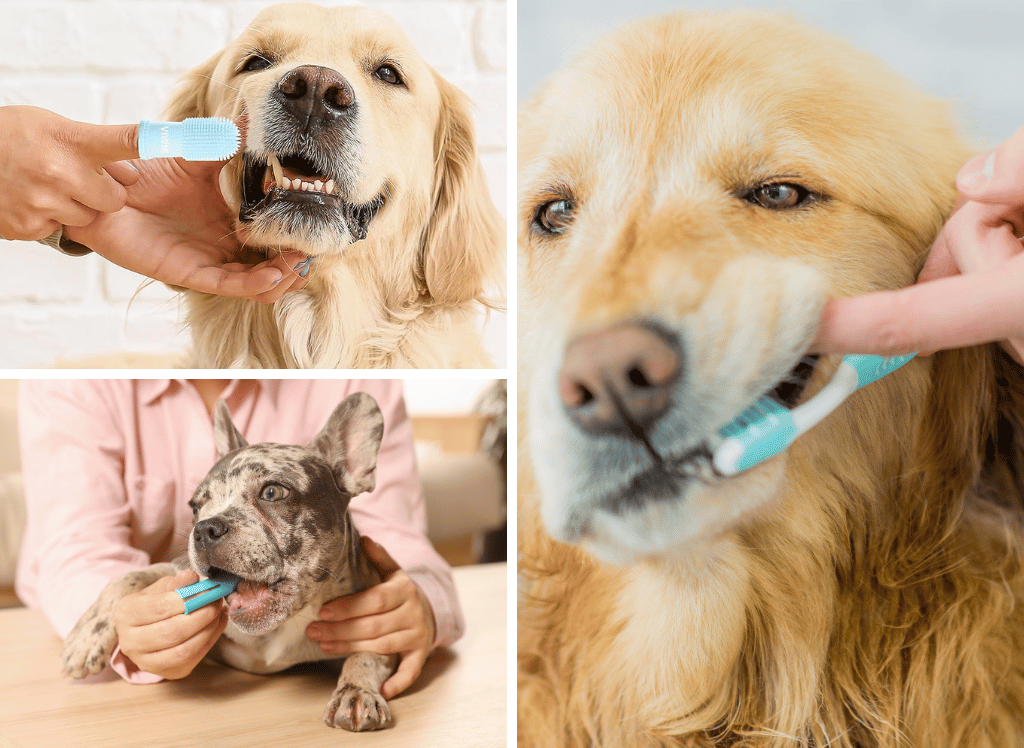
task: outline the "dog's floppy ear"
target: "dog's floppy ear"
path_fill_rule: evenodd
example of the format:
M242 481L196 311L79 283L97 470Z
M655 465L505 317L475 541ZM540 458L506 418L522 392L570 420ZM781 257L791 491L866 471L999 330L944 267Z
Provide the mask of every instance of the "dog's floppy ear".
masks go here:
M383 435L384 425L383 416L374 398L367 393L354 393L339 404L322 430L313 438L310 445L324 456L331 466L338 484L352 496L371 490L375 487L377 456Z
M231 421L230 414L226 403L222 400L217 400L214 417L214 433L216 449L219 457L223 457L233 451L249 445Z
M207 97L215 68L220 60L221 53L217 53L200 65L186 74L181 80L164 113L164 117L169 121L181 121L187 118L209 116Z
M440 119L435 135L435 159L432 214L422 240L420 264L423 282L434 303L441 306L454 306L475 300L483 300L485 286L494 273L500 258L503 236L502 220L490 197L478 155L469 99L463 92L435 74L441 97Z

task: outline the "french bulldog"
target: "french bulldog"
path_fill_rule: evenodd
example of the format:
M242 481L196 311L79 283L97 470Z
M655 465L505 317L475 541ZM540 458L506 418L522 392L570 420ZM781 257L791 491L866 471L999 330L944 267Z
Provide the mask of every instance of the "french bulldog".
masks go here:
M103 671L118 641L111 614L117 601L187 567L213 580L234 574L242 580L227 598L229 624L209 656L236 669L262 674L277 672L300 663L336 659L306 637L305 629L324 603L380 583L382 575L364 554L347 508L352 497L375 488L377 455L383 434L383 417L374 398L359 392L342 401L322 429L306 447L264 443L249 446L232 422L225 403L217 402L214 423L218 460L189 500L195 519L186 554L172 562L156 564L113 580L65 639L62 660L65 673L76 679ZM323 713L327 725L360 732L390 726L392 714L379 689L397 666L397 656L363 652L345 658L336 687Z

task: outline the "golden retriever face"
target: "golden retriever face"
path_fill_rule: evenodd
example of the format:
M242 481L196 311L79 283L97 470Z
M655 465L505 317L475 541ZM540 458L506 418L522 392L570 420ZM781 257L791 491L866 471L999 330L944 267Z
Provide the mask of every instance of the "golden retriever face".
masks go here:
M436 155L435 144L443 140L443 98L456 97L455 106L464 108L460 96L423 61L394 21L372 8L327 8L301 3L273 6L260 13L237 41L193 72L184 93L171 105L170 116L176 119L192 116L221 116L245 122L246 147L221 173L221 189L238 220L240 242L271 248L296 248L314 256L337 250L377 232L389 237L404 231L419 234L434 201Z
M584 546L600 559L619 562L703 548L756 512L769 511L787 479L786 460L835 450L843 418L804 437L787 454L731 479L716 475L709 460L718 430L767 392L794 399L826 382L838 360L821 358L812 377L805 356L827 298L910 284L955 198L952 176L967 156L949 128L944 108L917 93L874 60L786 19L746 14L669 16L633 25L595 46L549 80L521 110L519 128L520 351L530 460L536 476L544 525L555 539ZM902 379L902 392L922 381L923 363L888 379ZM841 444L869 455L881 451L863 438ZM897 390L884 380L874 386L879 397Z

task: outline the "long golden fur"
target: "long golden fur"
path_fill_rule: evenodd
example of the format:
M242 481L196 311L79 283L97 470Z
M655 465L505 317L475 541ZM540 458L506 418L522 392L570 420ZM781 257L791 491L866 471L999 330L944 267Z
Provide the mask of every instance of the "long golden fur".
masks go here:
M603 512L590 495L637 459L572 431L553 390L562 350L575 335L619 319L654 318L683 337L685 372L674 406L686 410L683 447L705 439L778 381L810 345L825 298L910 284L955 201L954 174L970 154L951 129L945 109L866 56L785 18L735 14L667 16L633 25L602 41L552 77L521 110L519 123L520 375L519 545L520 565L518 726L520 746L800 746L972 748L1024 745L1024 536L1018 430L1024 395L1019 368L992 345L920 358L858 393L782 455L733 479L707 475L680 482L677 501L646 504L626 516ZM793 210L769 210L743 199L751 187L774 180L801 183L818 197ZM537 230L538 211L553 200L569 201L572 223L559 234ZM827 381L839 357L821 357L805 398ZM590 519L589 532L573 537L565 520L574 511Z
M393 20L376 10L358 7L325 8L305 3L286 3L263 10L237 40L190 73L167 111L170 120L219 115L247 122L247 146L221 173L221 189L236 218L238 240L259 259L281 249L296 249L315 259L306 288L285 295L272 306L252 301L185 292L193 342L190 365L202 368L438 368L491 366L477 332L477 318L498 280L502 245L502 221L489 196L479 159L468 97L426 64ZM352 229L340 208L328 220L303 219L295 206L285 215L282 200L242 221L246 165L280 151L273 143L294 143L327 175L335 177L344 202L377 210L368 224ZM300 66L329 70L348 81L355 105L329 127L291 121L280 104L279 83ZM399 85L380 80L375 72L384 64L400 72Z

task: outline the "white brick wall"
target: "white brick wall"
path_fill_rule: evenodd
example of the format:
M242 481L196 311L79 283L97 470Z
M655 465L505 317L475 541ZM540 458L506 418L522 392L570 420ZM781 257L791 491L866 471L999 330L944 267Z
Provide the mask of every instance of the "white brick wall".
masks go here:
M29 104L44 107L70 118L97 123L121 123L159 116L180 74L206 59L242 31L259 10L274 3L257 0L0 0L0 105ZM130 301L145 279L95 257L70 258L36 243L0 241L5 271L0 277L0 368L46 366L103 353L177 353L187 341L178 328L178 309L174 295L158 284L151 284ZM323 5L372 5L395 17L427 62L473 97L484 166L494 201L504 216L507 190L506 3L502 0L400 0L360 2L319 1ZM485 329L486 346L500 367L506 366L506 315L492 313Z

